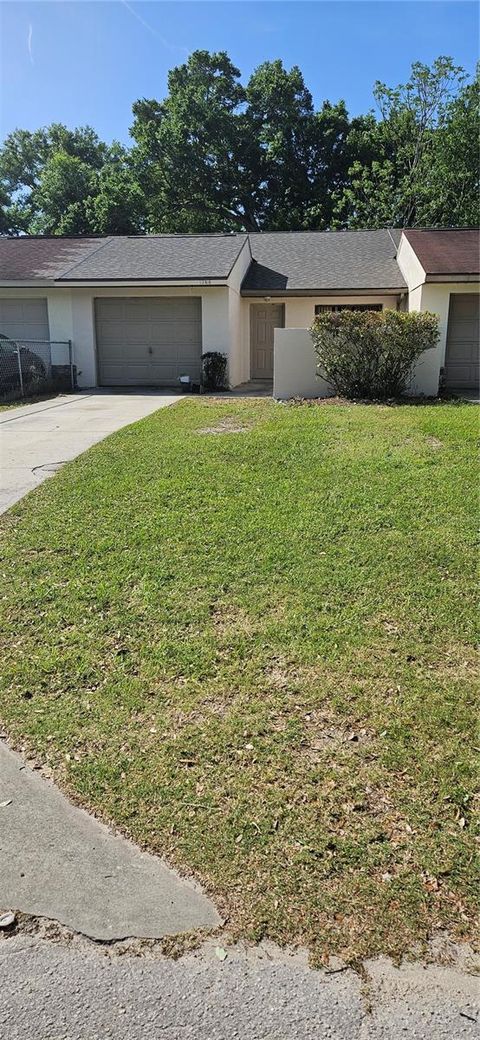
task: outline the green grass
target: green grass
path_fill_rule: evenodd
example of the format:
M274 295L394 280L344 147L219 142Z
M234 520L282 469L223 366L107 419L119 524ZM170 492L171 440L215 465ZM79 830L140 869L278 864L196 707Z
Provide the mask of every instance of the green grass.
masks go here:
M474 807L477 695L474 668L477 410L472 406L282 406L267 400L184 401L108 438L35 491L4 518L0 715L14 742L32 750L72 793L145 846L195 874L216 897L234 936L307 944L317 964L331 951L352 959L383 951L395 955L411 949L441 927L462 938L471 936L475 900Z

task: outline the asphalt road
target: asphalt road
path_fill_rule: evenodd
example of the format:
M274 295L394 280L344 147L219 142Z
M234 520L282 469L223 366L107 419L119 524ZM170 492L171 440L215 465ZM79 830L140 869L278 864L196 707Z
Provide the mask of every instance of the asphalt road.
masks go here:
M0 1029L9 1040L212 1040L418 1040L478 1040L478 980L448 968L411 966L396 970L386 960L367 965L369 980L363 982L351 970L332 974L309 970L302 956L288 957L272 950L228 950L226 959L220 962L213 946L175 961L138 956L112 956L111 951L58 944L30 935L18 935L0 941Z

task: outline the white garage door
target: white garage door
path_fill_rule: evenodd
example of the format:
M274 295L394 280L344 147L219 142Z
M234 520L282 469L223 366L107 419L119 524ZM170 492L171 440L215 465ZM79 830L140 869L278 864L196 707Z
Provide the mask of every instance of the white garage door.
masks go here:
M47 306L46 298L38 299L31 298L19 299L0 299L0 333L10 339L22 341L37 340L49 340L49 330Z
M200 380L201 348L202 342L201 299L194 297L105 298L96 300L96 330L100 385L177 385L179 375L188 374L195 383Z
M470 294L451 294L450 301L445 364L445 384L448 389L455 390L470 390L477 391L479 386L479 298L475 293Z

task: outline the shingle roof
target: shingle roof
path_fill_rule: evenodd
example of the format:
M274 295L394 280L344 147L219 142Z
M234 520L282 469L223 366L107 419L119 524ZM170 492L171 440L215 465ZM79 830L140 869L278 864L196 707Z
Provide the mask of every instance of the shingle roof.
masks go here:
M134 281L153 280L226 279L247 238L246 234L227 234L199 235L120 236L107 239L102 247L88 255L85 259L63 276L63 280L130 280Z
M243 294L255 293L300 291L405 289L406 285L395 258L401 231L381 229L371 231L289 232L250 234L250 242L254 262L246 274L242 287Z
M244 295L304 292L401 290L407 288L395 258L401 230L378 229L373 231L289 232L244 234L168 235L72 238L40 237L0 238L0 282L41 280L86 282L97 281L179 281L210 279L226 279L248 236L253 259L242 286ZM404 232L429 276L472 274L479 273L479 231L465 229L438 230L408 229Z
M435 230L407 229L403 232L410 243L427 275L443 275L476 274L480 273L480 229L441 229Z
M34 280L40 279L53 280L60 278L63 272L99 246L105 240L92 238L32 237L23 236L16 238L0 238L0 281L11 281Z
M61 281L131 281L208 279L226 279L247 238L246 234L123 236L99 238L41 238L19 237L14 239L0 238L0 280L51 279Z

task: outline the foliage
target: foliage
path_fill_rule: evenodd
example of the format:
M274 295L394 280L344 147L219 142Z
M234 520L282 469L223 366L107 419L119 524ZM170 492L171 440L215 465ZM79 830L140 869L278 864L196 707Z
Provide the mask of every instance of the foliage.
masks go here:
M195 51L185 65L173 69L168 76L169 96L162 102L142 100L133 105L134 121L131 132L136 144L133 155L149 205L149 224L152 231L221 231L234 227L252 230L257 227L254 211L254 180L249 180L248 172L252 165L251 145L245 134L245 122L242 110L245 99L245 92L239 81L240 73L224 52L210 54L206 51Z
M433 226L442 224L476 226L480 225L480 191L478 171L478 161L480 137L480 76L478 72L475 80L465 86L457 96L450 100L445 110L445 117L435 136L432 162L426 163L421 200L421 220L423 224Z
M479 710L475 666L477 607L476 541L478 521L477 414L469 405L279 407L269 400L201 398L187 399L115 434L63 469L3 517L0 719L12 742L48 766L69 791L137 841L205 882L234 935L310 947L316 964L331 951L350 959L382 953L398 955L443 929L465 937L474 933L478 896L475 859L476 728Z
M338 393L348 398L373 399L384 399L397 397L404 392L408 385L414 363L425 351L434 347L438 340L438 317L428 312L413 312L407 313L386 309L381 312L366 311L358 312L348 310L336 313L326 312L317 316L311 328L311 333L321 372Z
M58 122L33 132L19 129L8 135L0 151L0 233L111 234L153 232L207 232L376 227L471 225L479 220L478 159L479 124L478 77L471 83L449 57L439 57L431 67L415 62L408 83L393 88L377 81L374 91L378 111L350 118L343 100L315 107L299 67L286 69L280 60L266 61L256 68L245 85L227 53L198 50L168 74L168 95L162 100L141 98L133 104L132 148L102 142L91 127L69 129Z
M227 358L225 354L215 351L210 351L202 355L202 384L205 389L216 391L223 390L228 388L226 376L227 366Z
M90 127L69 130L60 123L34 132L17 130L8 136L0 152L0 176L7 203L3 211L3 227L10 233L74 235L88 233L131 233L143 229L142 218L145 205L127 151L115 142L110 147L101 141Z
M473 84L466 84L465 73L448 58L440 57L430 67L415 62L408 83L392 89L377 81L373 92L382 118L373 121L361 137L367 154L361 159L355 158L349 170L347 186L337 193L333 217L336 226L353 228L391 226L437 226L468 225L479 221L478 156L479 135L478 76ZM353 151L360 146L359 133L353 129Z

